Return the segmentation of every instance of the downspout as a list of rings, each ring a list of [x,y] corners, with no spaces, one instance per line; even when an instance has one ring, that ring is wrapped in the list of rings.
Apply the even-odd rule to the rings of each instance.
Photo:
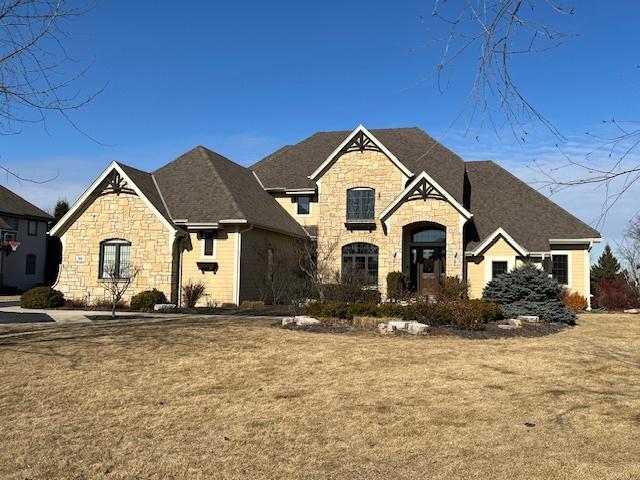
[[[235,286],[234,299],[237,306],[241,305],[240,304],[240,286],[241,264],[241,255],[242,247],[241,242],[242,234],[253,230],[254,225],[250,225],[249,227],[243,230],[236,229],[237,238],[236,236],[236,257]]]

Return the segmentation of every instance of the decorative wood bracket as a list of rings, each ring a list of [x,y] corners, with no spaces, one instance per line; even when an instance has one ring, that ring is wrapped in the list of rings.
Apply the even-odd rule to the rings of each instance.
[[[412,200],[421,199],[425,201],[429,198],[432,198],[440,200],[446,200],[446,198],[442,195],[431,185],[425,180],[427,179],[422,179],[415,187],[415,188],[405,196],[406,200]]]
[[[119,195],[122,193],[135,195],[135,191],[129,187],[125,179],[121,176],[119,172],[114,171],[108,180],[107,184],[100,194],[101,196],[103,195],[114,194]]]
[[[355,135],[351,141],[340,150],[338,156],[351,152],[356,151],[362,152],[367,151],[372,151],[376,152],[383,153],[376,143],[371,140],[367,135],[360,131]]]

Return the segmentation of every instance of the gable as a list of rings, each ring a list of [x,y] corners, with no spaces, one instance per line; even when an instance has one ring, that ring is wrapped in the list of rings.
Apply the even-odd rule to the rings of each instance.
[[[399,169],[407,178],[412,175],[411,171],[398,160],[393,153],[392,153],[370,132],[363,126],[363,125],[359,125],[325,160],[309,177],[312,180],[319,180],[325,172],[330,169],[333,163],[342,156],[350,152],[360,152],[371,151],[383,154],[389,159],[391,163]]]
[[[465,209],[458,201],[425,172],[423,171],[410,182],[405,188],[383,211],[380,216],[383,222],[392,215],[403,203],[419,200],[435,199],[448,202],[466,219],[472,218],[472,214]]]
[[[96,199],[111,195],[119,196],[126,195],[138,197],[160,222],[170,231],[176,231],[166,209],[161,204],[161,196],[153,184],[151,178],[149,182],[140,181],[145,191],[131,179],[130,173],[142,180],[142,174],[150,175],[136,169],[112,162],[73,205],[70,209],[51,230],[50,235],[59,236],[73,224]],[[150,196],[145,195],[146,190]]]

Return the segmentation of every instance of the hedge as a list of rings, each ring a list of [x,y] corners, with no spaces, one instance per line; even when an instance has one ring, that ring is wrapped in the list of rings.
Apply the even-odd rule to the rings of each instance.
[[[22,294],[20,298],[22,308],[32,309],[43,308],[57,308],[64,305],[64,297],[63,293],[50,287],[43,286],[34,288]]]
[[[166,297],[164,293],[154,288],[155,289],[143,291],[133,296],[131,300],[130,305],[131,309],[136,310],[152,310],[156,304],[160,304],[167,303]]]

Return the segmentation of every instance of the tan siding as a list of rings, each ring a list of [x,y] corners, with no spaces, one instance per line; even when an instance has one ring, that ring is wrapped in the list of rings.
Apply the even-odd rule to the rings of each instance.
[[[487,263],[492,261],[493,258],[505,259],[510,258],[516,266],[521,264],[522,260],[517,257],[518,253],[511,247],[507,241],[500,237],[483,252],[483,257],[477,257],[472,259],[468,259],[466,267],[467,271],[467,281],[469,285],[469,294],[471,298],[481,298],[484,287],[490,279],[490,272],[487,276]]]
[[[279,204],[299,223],[304,226],[314,226],[318,224],[318,221],[320,209],[319,204],[314,196],[311,196],[310,211],[310,215],[297,215],[297,202],[291,200],[295,197],[282,194],[274,194],[272,195]]]
[[[56,288],[60,290],[70,299],[83,299],[90,302],[109,298],[99,279],[100,242],[109,239],[120,238],[131,242],[131,257],[132,267],[141,269],[125,296],[125,301],[129,301],[132,295],[146,289],[156,288],[164,292],[166,296],[171,296],[172,233],[167,227],[140,198],[132,194],[121,193],[98,196],[77,218],[64,233],[61,238],[63,245],[62,263]]]
[[[190,282],[203,282],[206,288],[205,295],[200,301],[198,306],[205,306],[209,303],[235,303],[234,294],[236,259],[236,245],[237,235],[234,230],[220,229],[218,233],[218,237],[215,241],[215,257],[202,257],[203,240],[198,239],[196,231],[189,231],[189,239],[182,253],[182,286]],[[197,265],[197,261],[218,262],[218,272],[202,272]]]
[[[570,275],[568,289],[577,292],[588,298],[590,292],[589,279],[587,275],[587,271],[590,267],[590,254],[586,246],[580,245],[557,245],[552,247],[552,252],[565,253],[569,256]],[[549,265],[549,271],[551,270]]]
[[[287,267],[294,270],[297,265],[297,259],[294,252],[294,245],[295,239],[281,234],[257,228],[242,234],[240,301],[249,300],[260,300],[271,302],[273,297],[269,292],[267,277],[269,272],[268,257],[268,250],[273,248],[274,262],[274,268],[282,269]]]

